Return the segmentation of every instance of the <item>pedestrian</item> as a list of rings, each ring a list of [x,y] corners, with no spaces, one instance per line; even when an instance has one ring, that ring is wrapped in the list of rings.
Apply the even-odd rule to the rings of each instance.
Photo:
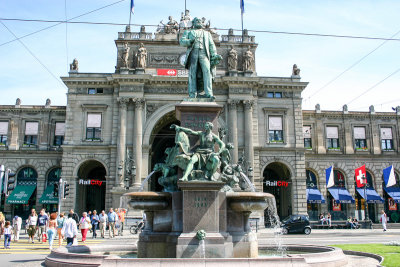
[[[34,243],[34,237],[36,233],[36,228],[38,217],[34,208],[33,210],[32,208],[31,213],[27,220],[28,229],[27,230],[29,238],[29,241],[27,242],[31,242]]]
[[[325,220],[325,218],[323,214],[321,213],[319,217],[322,225],[324,224]]]
[[[115,235],[115,223],[117,219],[118,216],[117,215],[113,210],[114,209],[110,208],[109,212],[107,216],[108,216],[109,233],[110,238],[113,238]]]
[[[92,211],[89,210],[87,213],[87,216],[91,222],[92,216]],[[92,232],[92,228],[89,228],[89,232]]]
[[[93,213],[91,219],[92,228],[93,234],[92,238],[97,238],[97,232],[96,232],[100,219],[98,215],[97,216],[97,211],[95,210],[93,210]]]
[[[126,209],[122,208],[119,208],[117,213],[119,218],[120,224],[120,230],[121,236],[123,235],[124,225],[125,219]]]
[[[89,217],[87,216],[87,212],[83,212],[81,219],[79,224],[82,236],[82,242],[85,243],[86,241],[87,234],[88,232],[91,227],[91,223]]]
[[[12,224],[14,232],[14,241],[17,242],[18,242],[19,238],[19,236],[22,224],[22,218],[16,215],[13,219],[13,223]]]
[[[62,230],[62,234],[65,238],[66,236],[67,243],[67,247],[68,247],[72,246],[74,239],[77,235],[78,234],[76,221],[73,218],[73,213],[69,213],[68,216],[68,218],[69,219],[65,220]]]
[[[329,225],[330,228],[331,226],[331,215],[329,212],[326,217],[327,221]]]
[[[121,226],[118,214],[118,208],[115,208],[114,212],[115,212],[117,216],[116,215],[115,222],[115,236],[118,236],[119,235],[120,227]]]
[[[53,213],[50,215],[50,219],[47,224],[48,230],[47,230],[49,245],[49,249],[52,250],[53,242],[55,237],[57,225],[57,213]]]
[[[384,211],[383,209],[381,212],[381,216],[380,220],[382,224],[383,228],[384,233],[386,230],[387,232],[387,216],[385,212]]]
[[[5,222],[5,217],[1,211],[0,213],[0,239],[4,232]]]
[[[41,213],[38,215],[37,223],[38,237],[38,241],[43,243],[43,237],[46,233],[46,226],[49,220],[49,218],[45,212],[45,209],[43,209],[39,212]]]
[[[75,221],[77,226],[79,223],[79,217],[77,213],[76,214],[72,208],[69,212],[71,215],[72,213],[72,217]]]
[[[102,210],[101,214],[99,216],[99,223],[101,235],[102,238],[105,238],[105,233],[108,220],[108,216],[106,215],[104,210]]]
[[[13,234],[12,227],[10,221],[6,221],[4,227],[4,249],[10,249],[11,238],[12,232]]]
[[[57,230],[59,243],[59,247],[61,247],[63,238],[62,231],[63,226],[66,218],[64,217],[64,213],[60,213],[60,214],[57,220]]]

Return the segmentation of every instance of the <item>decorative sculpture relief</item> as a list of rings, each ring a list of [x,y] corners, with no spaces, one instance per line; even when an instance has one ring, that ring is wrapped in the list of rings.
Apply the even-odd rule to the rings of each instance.
[[[129,66],[129,56],[130,46],[129,48],[128,43],[125,43],[124,46],[121,58],[122,58],[123,67],[128,68]]]
[[[252,47],[248,46],[248,50],[246,51],[244,55],[243,68],[244,71],[252,71],[253,69],[253,65],[254,59],[253,54],[250,49]]]
[[[142,69],[146,68],[147,54],[147,49],[145,48],[143,43],[141,43],[137,53],[136,55],[137,59],[137,68],[142,68]]]
[[[234,48],[232,44],[231,47],[231,48],[228,53],[228,70],[237,70],[238,53],[237,52]]]

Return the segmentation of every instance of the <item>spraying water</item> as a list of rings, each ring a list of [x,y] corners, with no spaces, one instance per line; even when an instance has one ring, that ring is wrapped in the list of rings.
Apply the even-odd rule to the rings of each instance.
[[[125,196],[121,196],[120,199],[120,203],[119,208],[121,208],[128,209],[128,203],[130,199],[130,198]]]
[[[199,241],[200,251],[200,258],[205,258],[206,255],[205,250],[205,240],[201,240]]]
[[[139,192],[143,191],[143,189],[145,185],[147,182],[156,171],[152,171],[146,178],[142,183],[141,186],[139,190]]]
[[[275,198],[271,198],[267,200],[268,202],[268,208],[267,212],[268,216],[267,216],[274,233],[274,237],[273,241],[276,248],[276,251],[277,255],[275,256],[279,256],[281,257],[286,256],[286,247],[283,243],[282,235],[281,224],[279,217],[277,213],[276,202]]]
[[[251,191],[251,192],[255,192],[255,190],[254,186],[246,175],[242,172],[240,172],[241,175],[249,186]]]

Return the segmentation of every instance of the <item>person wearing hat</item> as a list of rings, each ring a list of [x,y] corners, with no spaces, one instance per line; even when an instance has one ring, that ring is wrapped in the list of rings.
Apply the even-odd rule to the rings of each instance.
[[[13,219],[12,224],[14,232],[14,241],[17,242],[18,242],[19,238],[19,236],[22,224],[22,218],[16,215]]]

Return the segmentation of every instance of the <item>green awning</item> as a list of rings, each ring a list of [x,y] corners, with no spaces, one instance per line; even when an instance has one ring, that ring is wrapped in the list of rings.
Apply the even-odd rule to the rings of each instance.
[[[6,202],[8,204],[26,204],[29,202],[28,201],[35,190],[36,189],[36,185],[17,185],[16,188],[15,188],[7,199]]]
[[[53,191],[54,193],[54,185],[48,185],[46,188],[39,201],[39,203],[44,204],[58,204],[58,197],[54,197]]]

